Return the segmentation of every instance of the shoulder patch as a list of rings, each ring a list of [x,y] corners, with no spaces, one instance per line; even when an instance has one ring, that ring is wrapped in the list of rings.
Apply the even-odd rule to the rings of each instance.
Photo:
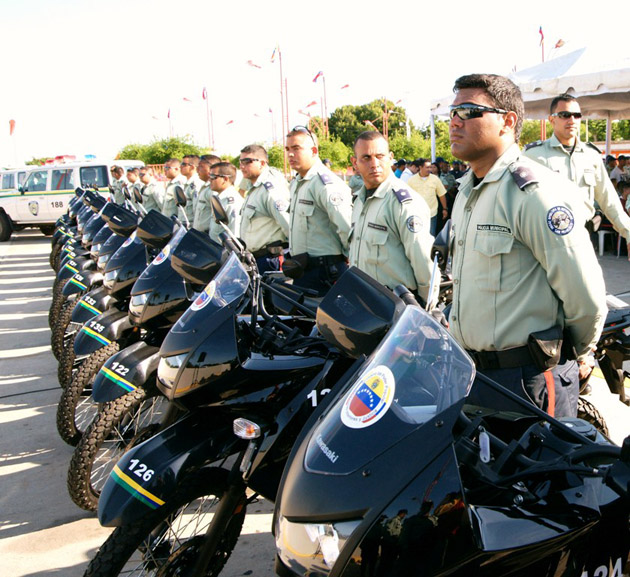
[[[509,168],[510,171],[515,182],[520,189],[523,190],[530,184],[539,182],[533,170],[528,166],[513,163]]]
[[[587,142],[586,145],[598,152],[600,154],[602,154],[601,150],[594,144],[590,142]]]
[[[410,190],[409,190],[405,188],[402,188],[397,190],[395,188],[393,191],[394,194],[400,203],[403,203],[413,199],[412,198]]]
[[[270,181],[266,181],[268,182],[264,182],[263,185],[266,190],[272,190],[274,187],[273,183]]]
[[[318,175],[323,184],[327,185],[333,183],[333,180],[329,174],[322,172],[323,173],[318,173]]]
[[[525,150],[529,150],[529,149],[537,147],[542,145],[544,142],[543,140],[539,140],[530,143],[525,146]]]
[[[555,206],[548,211],[547,216],[547,224],[549,228],[554,234],[562,236],[569,234],[573,228],[575,220],[571,211],[567,208],[563,206]]]

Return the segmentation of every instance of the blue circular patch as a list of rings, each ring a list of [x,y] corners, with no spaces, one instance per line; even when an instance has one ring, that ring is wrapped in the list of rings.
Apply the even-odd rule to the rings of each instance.
[[[422,228],[422,221],[419,217],[414,215],[409,217],[406,222],[407,227],[410,232],[415,233],[419,232]]]
[[[570,233],[574,226],[574,218],[571,212],[568,208],[561,206],[557,206],[550,209],[547,214],[547,224],[549,228],[554,234],[561,235],[565,235]]]

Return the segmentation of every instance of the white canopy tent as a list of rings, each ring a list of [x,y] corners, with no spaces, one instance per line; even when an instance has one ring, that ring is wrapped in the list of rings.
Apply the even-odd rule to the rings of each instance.
[[[568,93],[578,98],[581,109],[586,118],[607,118],[606,154],[610,152],[610,126],[612,120],[630,118],[630,57],[620,58],[598,54],[587,48],[582,48],[524,70],[508,75],[520,88],[524,99],[526,119],[544,119],[548,116],[550,103],[554,97],[562,93]],[[435,158],[434,117],[448,114],[448,107],[454,99],[452,95],[432,102],[431,109],[432,154]]]

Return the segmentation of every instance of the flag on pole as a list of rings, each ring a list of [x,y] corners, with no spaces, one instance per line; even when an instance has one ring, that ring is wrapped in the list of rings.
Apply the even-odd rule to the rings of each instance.
[[[251,60],[248,60],[247,63],[249,66],[260,69],[263,68],[259,65],[258,65]]]
[[[313,100],[315,101],[312,101],[308,104],[304,107],[307,108],[308,108],[317,104],[317,101]]]
[[[186,97],[183,97],[183,100],[187,102],[192,102],[192,100]]]
[[[226,125],[229,125],[234,123],[234,120],[231,120],[227,122]]]
[[[342,86],[341,87],[340,89],[342,90],[349,87],[349,84],[346,84]]]
[[[273,111],[271,107],[270,106],[268,110],[269,112],[269,113],[273,114]]]
[[[202,91],[202,98],[203,100],[207,100],[207,90],[205,86]]]
[[[169,107],[167,114],[167,118],[170,119],[171,117],[171,112]]]
[[[13,119],[11,119],[10,121],[9,119],[10,136],[12,136],[14,132],[16,123],[17,122]]]
[[[565,42],[563,41],[565,40],[559,39],[555,45],[555,47],[556,49],[561,47],[564,46]]]
[[[542,28],[543,27],[539,27],[539,33],[541,37],[540,41],[540,45],[542,45],[544,42],[544,36]]]
[[[315,77],[314,76],[313,81],[314,83],[317,82],[318,79],[323,76],[323,71],[319,71]]]
[[[272,64],[275,60],[276,55],[279,51],[279,45],[276,45],[272,53],[271,58],[271,59]]]

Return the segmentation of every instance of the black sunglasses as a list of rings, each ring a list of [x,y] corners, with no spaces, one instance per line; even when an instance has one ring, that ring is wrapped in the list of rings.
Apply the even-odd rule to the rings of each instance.
[[[582,113],[580,112],[561,111],[551,114],[551,116],[556,117],[558,117],[562,119],[568,119],[572,117],[576,119],[581,119],[582,117]]]
[[[209,177],[211,180],[215,180],[219,178],[229,178],[228,175],[218,174],[210,174]]]
[[[248,165],[254,162],[261,161],[261,159],[253,158],[242,158],[240,159],[239,160],[239,164],[244,165]]]
[[[454,105],[450,106],[450,111],[449,115],[452,120],[456,116],[461,120],[468,120],[482,117],[485,112],[488,112],[500,114],[507,114],[509,111],[497,108],[488,107],[481,105],[469,103],[463,103],[465,104]]]

